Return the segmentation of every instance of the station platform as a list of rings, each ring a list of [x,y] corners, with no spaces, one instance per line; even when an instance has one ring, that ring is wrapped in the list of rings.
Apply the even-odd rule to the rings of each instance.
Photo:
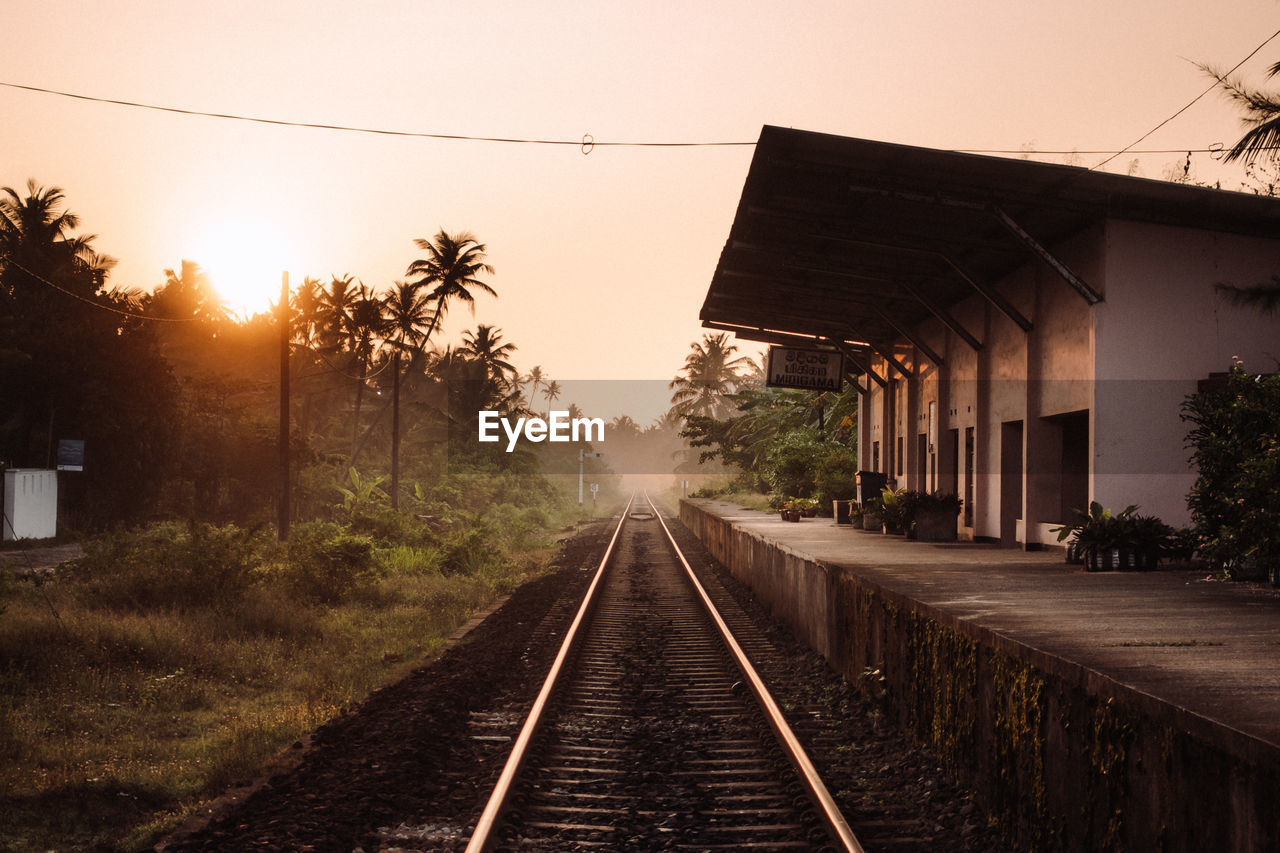
[[[1088,572],[1066,563],[1061,551],[1030,552],[975,542],[924,543],[839,525],[824,517],[784,523],[776,513],[767,514],[716,501],[694,501],[706,511],[801,555],[845,568],[915,600],[1059,658],[1069,660],[1185,710],[1280,747],[1280,590],[1263,584],[1208,580],[1204,571]]]
[[[897,719],[943,753],[941,761],[970,766],[979,790],[988,783],[988,800],[1003,798],[1029,849],[1200,849],[1212,837],[1223,850],[1272,849],[1279,840],[1271,817],[1280,783],[1280,590],[1261,584],[1220,581],[1194,570],[1090,573],[1066,563],[1061,549],[1035,552],[971,542],[925,543],[837,524],[827,517],[794,522],[715,500],[685,499],[680,516],[756,595],[852,681],[866,665],[900,670]],[[1035,683],[1030,699],[1010,696]],[[1000,791],[1014,777],[1022,791]],[[1097,815],[1090,787],[1104,799]],[[980,743],[967,753],[964,740]]]

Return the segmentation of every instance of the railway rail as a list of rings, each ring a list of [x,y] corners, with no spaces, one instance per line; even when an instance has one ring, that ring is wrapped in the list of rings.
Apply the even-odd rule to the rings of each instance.
[[[466,848],[469,853],[496,850],[806,850],[863,851],[771,695],[685,558],[662,517],[647,497],[629,502]]]

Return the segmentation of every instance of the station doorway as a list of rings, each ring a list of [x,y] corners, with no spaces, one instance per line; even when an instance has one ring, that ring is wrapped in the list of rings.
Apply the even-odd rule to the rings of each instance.
[[[1024,443],[1024,425],[1022,420],[1001,423],[1000,448],[1000,495],[999,536],[1002,545],[1011,547],[1026,539],[1020,529],[1023,513],[1024,467],[1023,463]]]

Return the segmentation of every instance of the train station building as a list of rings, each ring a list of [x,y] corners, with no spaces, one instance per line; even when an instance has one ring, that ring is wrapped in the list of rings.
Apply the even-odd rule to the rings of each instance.
[[[1034,548],[1057,541],[1048,531],[1091,500],[1116,508],[1134,504],[1176,526],[1189,521],[1185,498],[1194,481],[1180,405],[1204,381],[1241,360],[1250,371],[1272,372],[1280,359],[1280,317],[1234,304],[1217,286],[1269,284],[1280,274],[1280,199],[1026,161],[932,150],[766,126],[761,134],[732,227],[701,310],[703,325],[769,344],[839,351],[861,397],[858,452],[862,469],[884,473],[897,487],[958,493],[966,507],[957,522],[962,537]]]

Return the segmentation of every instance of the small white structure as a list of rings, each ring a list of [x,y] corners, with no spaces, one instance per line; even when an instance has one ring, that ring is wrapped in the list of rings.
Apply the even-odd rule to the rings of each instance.
[[[57,533],[57,474],[55,470],[35,469],[8,469],[4,473],[3,531],[3,540],[52,538]]]

